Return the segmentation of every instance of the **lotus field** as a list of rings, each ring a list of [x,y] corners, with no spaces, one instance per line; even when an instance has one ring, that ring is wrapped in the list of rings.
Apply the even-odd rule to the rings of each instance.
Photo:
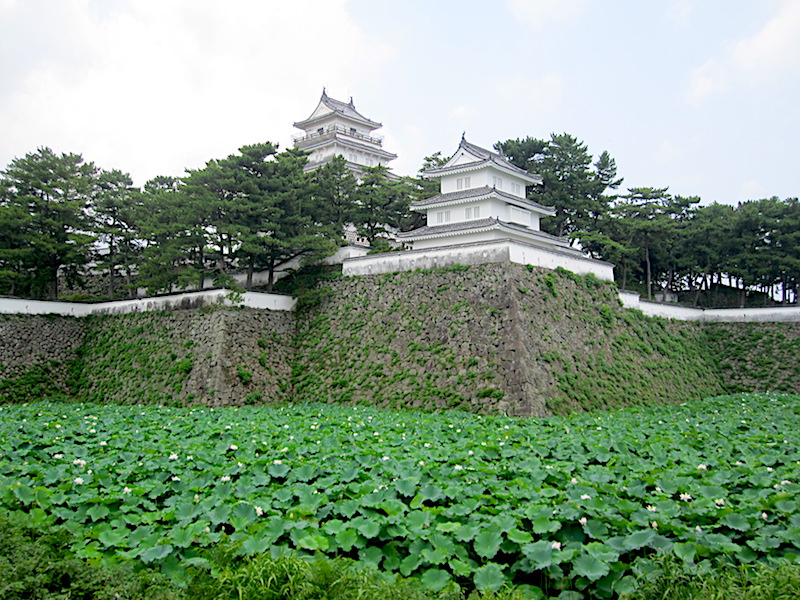
[[[179,582],[189,568],[204,568],[204,550],[224,540],[235,544],[241,554],[296,552],[352,557],[390,573],[419,577],[424,586],[437,591],[453,580],[465,588],[498,589],[504,584],[523,585],[532,597],[551,595],[613,597],[634,587],[634,573],[646,569],[648,557],[665,550],[702,568],[721,560],[744,562],[800,555],[800,513],[797,495],[800,476],[800,396],[762,394],[719,397],[693,403],[537,420],[485,417],[458,412],[432,414],[310,404],[224,409],[42,403],[0,406],[0,505],[38,528],[68,528],[82,540],[75,549],[85,558],[116,557],[157,564]]]

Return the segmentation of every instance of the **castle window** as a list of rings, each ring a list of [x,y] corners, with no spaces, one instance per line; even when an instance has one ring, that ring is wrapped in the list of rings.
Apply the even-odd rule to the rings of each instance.
[[[356,135],[356,129],[353,127],[351,127],[350,130],[350,134],[354,136]]]
[[[458,190],[467,189],[470,187],[470,177],[465,177],[461,178],[457,178],[457,188]]]
[[[510,206],[509,205],[509,221],[521,224],[528,226],[531,224],[531,220],[529,211]]]
[[[480,206],[475,206],[473,207],[467,207],[465,210],[465,217],[467,220],[480,218]]]
[[[450,212],[449,210],[447,211],[441,211],[436,213],[437,224],[441,224],[450,222]]]
[[[493,187],[496,189],[502,189],[502,178],[495,176],[494,175],[492,179],[493,183]]]

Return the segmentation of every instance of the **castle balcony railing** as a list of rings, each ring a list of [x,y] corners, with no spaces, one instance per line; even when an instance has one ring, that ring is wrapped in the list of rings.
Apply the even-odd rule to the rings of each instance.
[[[347,127],[340,125],[330,125],[320,130],[315,131],[298,136],[293,136],[292,139],[295,145],[308,141],[319,140],[339,134],[380,146],[382,145],[383,137],[373,136],[367,135],[353,130]]]

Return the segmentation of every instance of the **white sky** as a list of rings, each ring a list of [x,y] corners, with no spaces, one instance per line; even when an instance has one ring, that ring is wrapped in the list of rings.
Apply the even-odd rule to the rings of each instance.
[[[0,0],[0,168],[41,146],[79,154],[103,168],[130,172],[138,186],[156,175],[176,175],[232,153],[245,144],[267,141],[290,147],[294,122],[310,116],[325,85],[330,96],[347,101],[351,95],[359,112],[384,124],[385,148],[400,155],[391,165],[398,174],[415,174],[424,157],[438,150],[451,155],[464,131],[471,142],[490,148],[497,140],[566,132],[585,142],[594,156],[607,149],[616,160],[625,186],[669,186],[672,193],[729,203],[771,196],[797,197],[800,161],[800,0],[392,0]]]

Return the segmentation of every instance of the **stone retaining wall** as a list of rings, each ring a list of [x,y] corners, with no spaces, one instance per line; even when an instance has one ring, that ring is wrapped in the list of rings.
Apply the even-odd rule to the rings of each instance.
[[[219,405],[284,401],[318,401],[433,410],[458,408],[475,412],[531,416],[696,398],[739,389],[800,391],[800,323],[718,324],[655,319],[621,307],[615,287],[594,277],[505,263],[343,278],[325,282],[332,293],[318,306],[297,312],[215,307],[81,317],[0,315],[0,401],[34,400],[54,394],[68,394],[79,400]]]

